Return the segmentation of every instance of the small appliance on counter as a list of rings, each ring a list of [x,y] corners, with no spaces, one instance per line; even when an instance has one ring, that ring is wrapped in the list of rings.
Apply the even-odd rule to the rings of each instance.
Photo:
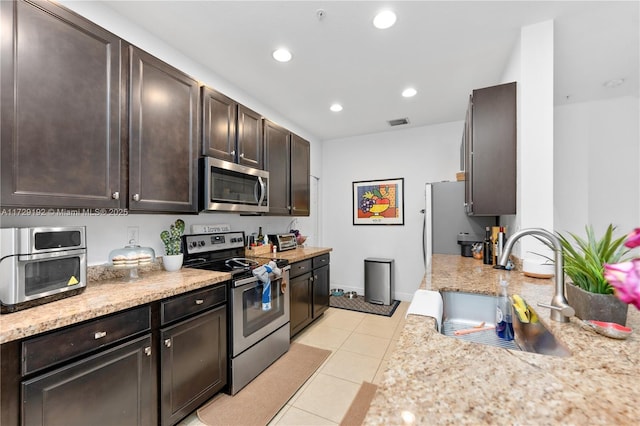
[[[297,240],[295,234],[290,233],[288,234],[269,234],[268,237],[271,243],[276,247],[278,252],[283,251],[295,249],[297,248]]]
[[[482,236],[466,232],[460,232],[457,238],[457,242],[460,246],[460,255],[464,257],[473,257],[472,247],[475,244],[484,242]]]
[[[85,289],[87,281],[87,265],[86,230],[84,226],[56,227],[2,228],[0,234],[0,313],[7,313],[35,306],[81,293]]]

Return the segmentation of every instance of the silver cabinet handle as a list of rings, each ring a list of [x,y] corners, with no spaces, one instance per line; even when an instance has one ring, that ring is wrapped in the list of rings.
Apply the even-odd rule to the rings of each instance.
[[[120,195],[118,191],[112,193],[112,199],[118,200],[120,197]]]
[[[133,200],[137,202],[138,201],[140,200],[140,195],[138,194],[134,194],[132,197]]]
[[[164,343],[167,348],[171,347],[171,339],[166,339],[165,338]]]
[[[195,303],[196,305],[200,305],[204,303],[204,300],[202,299],[196,299]]]
[[[107,334],[107,332],[105,331],[101,331],[99,332],[95,332],[94,335],[94,339],[100,339],[106,336]]]
[[[152,347],[145,347],[144,351],[147,356],[151,356],[152,351],[151,348]]]

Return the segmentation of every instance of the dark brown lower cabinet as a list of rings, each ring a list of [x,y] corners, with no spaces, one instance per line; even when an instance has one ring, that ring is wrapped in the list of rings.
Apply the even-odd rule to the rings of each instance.
[[[151,351],[151,335],[149,334],[129,342],[23,382],[21,386],[22,404],[22,425],[63,425],[67,426],[96,424],[105,425],[154,425],[153,374]]]
[[[161,378],[161,425],[173,425],[192,412],[223,388],[227,382],[226,310],[226,305],[215,309],[161,330],[161,348],[160,352]]]
[[[290,279],[290,335],[293,336],[310,324],[312,320],[312,289],[311,272],[309,272]]]
[[[329,265],[327,265],[313,270],[313,317],[316,318],[327,310],[329,306],[330,289],[329,278]]]
[[[308,260],[298,262],[291,264],[290,277],[290,335],[293,336],[309,325],[321,315],[329,308],[330,278],[330,271],[329,266],[330,258],[328,253]]]

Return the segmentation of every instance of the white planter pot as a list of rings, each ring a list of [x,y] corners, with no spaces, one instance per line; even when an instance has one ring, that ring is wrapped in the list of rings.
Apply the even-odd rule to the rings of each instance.
[[[163,265],[165,270],[171,272],[180,270],[182,266],[183,260],[183,253],[176,255],[166,255],[162,257]]]

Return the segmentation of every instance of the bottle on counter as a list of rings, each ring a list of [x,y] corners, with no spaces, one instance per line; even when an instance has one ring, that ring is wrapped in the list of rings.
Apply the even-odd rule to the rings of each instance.
[[[508,293],[508,282],[502,278],[501,275],[496,310],[496,327],[495,325],[496,334],[501,338],[505,340],[514,340],[514,334],[512,320],[512,313],[511,304]]]
[[[258,245],[262,245],[264,242],[264,236],[262,232],[262,227],[259,227],[259,231],[257,236],[256,238],[256,242]]]
[[[483,263],[489,265],[493,264],[492,246],[491,239],[491,228],[486,226],[486,233],[485,238],[483,242]]]

